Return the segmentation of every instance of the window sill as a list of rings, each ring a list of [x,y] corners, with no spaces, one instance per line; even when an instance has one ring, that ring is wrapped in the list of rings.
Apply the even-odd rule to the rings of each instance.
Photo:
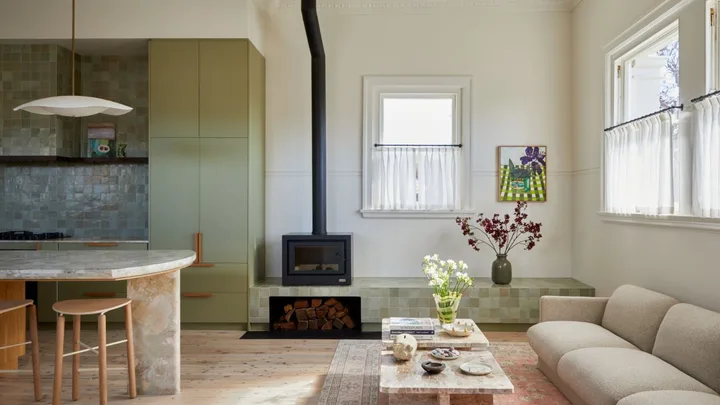
[[[654,226],[680,228],[713,231],[720,231],[720,219],[697,217],[690,216],[672,215],[653,216],[638,214],[619,214],[604,212],[597,212],[603,222],[635,225],[648,226]]]
[[[363,218],[386,218],[409,219],[446,219],[450,218],[454,219],[458,217],[467,217],[474,216],[478,213],[469,210],[449,211],[440,210],[436,211],[431,210],[403,211],[392,211],[370,210],[361,210],[360,212]]]

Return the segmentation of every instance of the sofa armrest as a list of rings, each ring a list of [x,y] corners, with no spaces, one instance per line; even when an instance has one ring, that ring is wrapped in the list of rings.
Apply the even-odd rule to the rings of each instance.
[[[544,296],[540,298],[540,322],[557,321],[570,321],[587,322],[597,324],[601,324],[605,309],[609,299],[608,297],[579,297],[557,296]]]

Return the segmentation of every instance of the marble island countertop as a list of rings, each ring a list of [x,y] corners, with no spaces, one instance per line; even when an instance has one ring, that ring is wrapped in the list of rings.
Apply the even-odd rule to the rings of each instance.
[[[54,244],[81,243],[106,243],[139,244],[148,244],[149,240],[137,239],[107,238],[79,238],[67,237],[62,239],[42,240],[0,240],[0,243],[38,243],[45,244],[43,243]]]
[[[195,252],[188,250],[113,251],[109,250],[90,250],[88,251],[0,251],[0,280],[79,280],[122,280],[156,274],[187,267],[193,263],[196,257]]]

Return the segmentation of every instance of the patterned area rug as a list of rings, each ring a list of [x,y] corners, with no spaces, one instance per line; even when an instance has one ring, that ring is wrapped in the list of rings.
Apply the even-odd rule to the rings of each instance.
[[[388,401],[387,396],[379,393],[379,365],[381,346],[378,341],[364,341],[344,340],[339,343],[331,363],[326,380],[321,392],[318,405],[386,405]],[[536,367],[537,356],[527,343],[496,343],[491,345],[491,351],[513,383],[515,390],[515,394],[495,396],[495,405],[570,405],[569,401],[544,376]]]

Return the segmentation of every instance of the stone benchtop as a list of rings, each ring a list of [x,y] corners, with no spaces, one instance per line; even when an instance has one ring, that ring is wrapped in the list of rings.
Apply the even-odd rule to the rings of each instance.
[[[196,257],[195,252],[188,250],[144,250],[136,251],[94,250],[86,251],[0,251],[0,280],[24,280],[49,281],[68,280],[85,281],[94,280],[105,281],[121,280],[146,276],[186,267],[192,264]]]

